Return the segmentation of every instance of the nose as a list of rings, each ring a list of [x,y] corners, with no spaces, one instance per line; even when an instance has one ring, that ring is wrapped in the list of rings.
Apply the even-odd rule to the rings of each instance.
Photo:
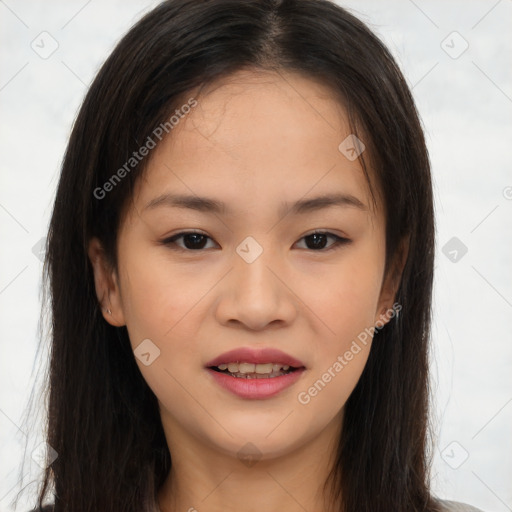
[[[233,256],[233,268],[222,282],[221,295],[217,305],[216,313],[218,321],[224,325],[237,324],[251,330],[260,330],[265,329],[269,326],[282,327],[293,322],[298,310],[296,301],[291,284],[287,282],[290,278],[289,274],[283,269],[283,262],[278,261],[277,257],[273,252],[262,247],[262,251],[256,259],[247,258],[242,249]]]

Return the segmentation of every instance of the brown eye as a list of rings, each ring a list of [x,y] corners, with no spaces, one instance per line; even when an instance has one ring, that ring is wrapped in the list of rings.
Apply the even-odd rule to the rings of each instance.
[[[304,236],[301,240],[306,240],[306,248],[315,251],[321,251],[325,252],[332,249],[336,248],[339,246],[344,245],[350,242],[350,240],[339,236],[329,232],[322,232],[318,231],[308,235]],[[332,243],[326,248],[328,238],[334,239],[334,242]]]
[[[211,238],[204,234],[196,232],[182,232],[173,236],[162,241],[162,244],[169,246],[175,246],[179,249],[184,250],[189,250],[191,251],[204,249],[207,240]],[[181,239],[179,238],[183,239],[183,246],[176,243],[176,240]]]

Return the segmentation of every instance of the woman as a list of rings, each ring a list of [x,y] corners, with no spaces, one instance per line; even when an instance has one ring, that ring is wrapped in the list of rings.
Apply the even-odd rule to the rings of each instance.
[[[328,0],[169,0],[159,5],[127,33],[100,70],[77,117],[65,156],[50,227],[45,264],[52,299],[53,335],[50,370],[48,444],[59,454],[46,471],[37,502],[40,509],[51,488],[55,511],[194,511],[239,510],[428,512],[477,509],[433,497],[429,489],[427,450],[428,416],[428,359],[434,250],[434,220],[429,160],[420,121],[405,80],[387,49],[359,20]]]

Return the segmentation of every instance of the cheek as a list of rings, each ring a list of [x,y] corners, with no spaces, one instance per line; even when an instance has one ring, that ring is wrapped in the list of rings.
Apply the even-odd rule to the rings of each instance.
[[[304,287],[301,293],[308,298],[308,305],[326,328],[321,330],[326,336],[319,336],[318,349],[322,352],[331,351],[335,348],[341,350],[347,345],[361,332],[374,325],[375,315],[378,305],[382,278],[383,264],[378,245],[375,241],[350,252],[348,250],[345,257],[341,257],[337,265],[322,270],[321,275],[317,272],[315,277],[306,277],[302,280]]]
[[[164,251],[136,250],[124,253],[129,255],[124,262],[123,310],[131,346],[134,351],[136,362],[145,380],[166,411],[172,411],[173,416],[180,417],[182,422],[191,421],[189,415],[205,420],[204,411],[200,403],[190,399],[189,392],[195,388],[190,369],[197,368],[200,355],[197,341],[204,337],[201,330],[204,323],[206,297],[220,277],[213,273],[203,273],[202,277],[195,265],[175,265]],[[139,357],[149,352],[150,357]]]
[[[158,254],[153,250],[144,250],[126,247],[123,248],[125,257],[120,264],[120,275],[122,284],[123,309],[130,342],[135,354],[135,360],[145,380],[157,397],[165,403],[167,408],[175,411],[187,401],[187,395],[182,386],[187,374],[182,368],[190,368],[194,362],[197,366],[197,346],[187,341],[196,339],[200,323],[197,317],[201,310],[199,300],[213,286],[207,279],[199,280],[192,270],[183,271],[183,266],[177,269],[164,254]],[[151,354],[145,359],[141,355],[147,353]]]
[[[314,351],[315,357],[309,376],[297,395],[297,400],[305,409],[304,414],[308,414],[321,424],[325,424],[332,420],[342,409],[357,384],[367,362],[373,338],[374,313],[377,301],[378,290],[368,273],[348,272],[345,277],[333,282],[329,292],[324,295],[317,306],[322,315],[322,319],[329,328],[326,335],[316,338]]]
[[[194,305],[198,303],[199,299],[207,293],[212,284],[205,280],[198,279],[193,267],[184,271],[183,266],[177,267],[165,256],[165,252],[155,255],[155,251],[130,250],[121,270],[123,285],[123,308],[128,331],[133,345],[138,339],[152,338],[163,342],[174,334],[176,330],[181,330],[189,322],[181,320],[193,314]]]
[[[297,393],[297,400],[301,418],[308,418],[312,425],[316,425],[315,430],[330,423],[334,418],[343,413],[345,405],[357,384],[363,371],[367,361],[371,344],[357,343],[346,351],[335,354],[329,359],[328,363],[316,369]],[[350,360],[346,357],[349,353]]]
[[[371,346],[374,330],[375,314],[378,305],[384,261],[384,255],[375,238],[366,245],[361,245],[357,251],[347,252],[346,258],[342,258],[334,271],[332,267],[326,271],[325,275],[316,275],[317,292],[309,295],[311,308],[320,319],[323,326],[314,340],[314,351],[315,357],[309,377],[297,397],[299,403],[316,411],[325,423],[333,417],[343,406],[356,385],[365,367]]]

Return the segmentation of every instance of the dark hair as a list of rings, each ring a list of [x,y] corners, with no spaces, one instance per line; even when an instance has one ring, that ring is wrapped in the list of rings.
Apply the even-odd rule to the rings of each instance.
[[[327,84],[347,110],[353,132],[368,146],[362,161],[369,184],[368,166],[373,172],[386,210],[386,272],[394,272],[393,262],[406,238],[410,246],[395,300],[402,306],[399,317],[376,332],[365,369],[346,406],[335,466],[325,487],[343,512],[430,512],[438,509],[429,489],[428,438],[428,346],[430,334],[434,247],[433,203],[429,161],[421,124],[408,86],[389,51],[361,21],[329,0],[167,0],[143,17],[122,39],[102,67],[89,90],[75,122],[64,159],[48,236],[44,274],[50,284],[52,333],[48,396],[48,443],[59,456],[46,470],[37,501],[40,507],[53,485],[56,512],[153,510],[158,489],[171,469],[171,458],[163,432],[157,401],[135,363],[126,328],[107,325],[100,312],[87,248],[91,237],[98,236],[114,269],[117,261],[116,242],[122,215],[148,162],[144,159],[100,201],[93,191],[107,182],[168,116],[181,105],[187,93],[242,69],[292,71]]]

